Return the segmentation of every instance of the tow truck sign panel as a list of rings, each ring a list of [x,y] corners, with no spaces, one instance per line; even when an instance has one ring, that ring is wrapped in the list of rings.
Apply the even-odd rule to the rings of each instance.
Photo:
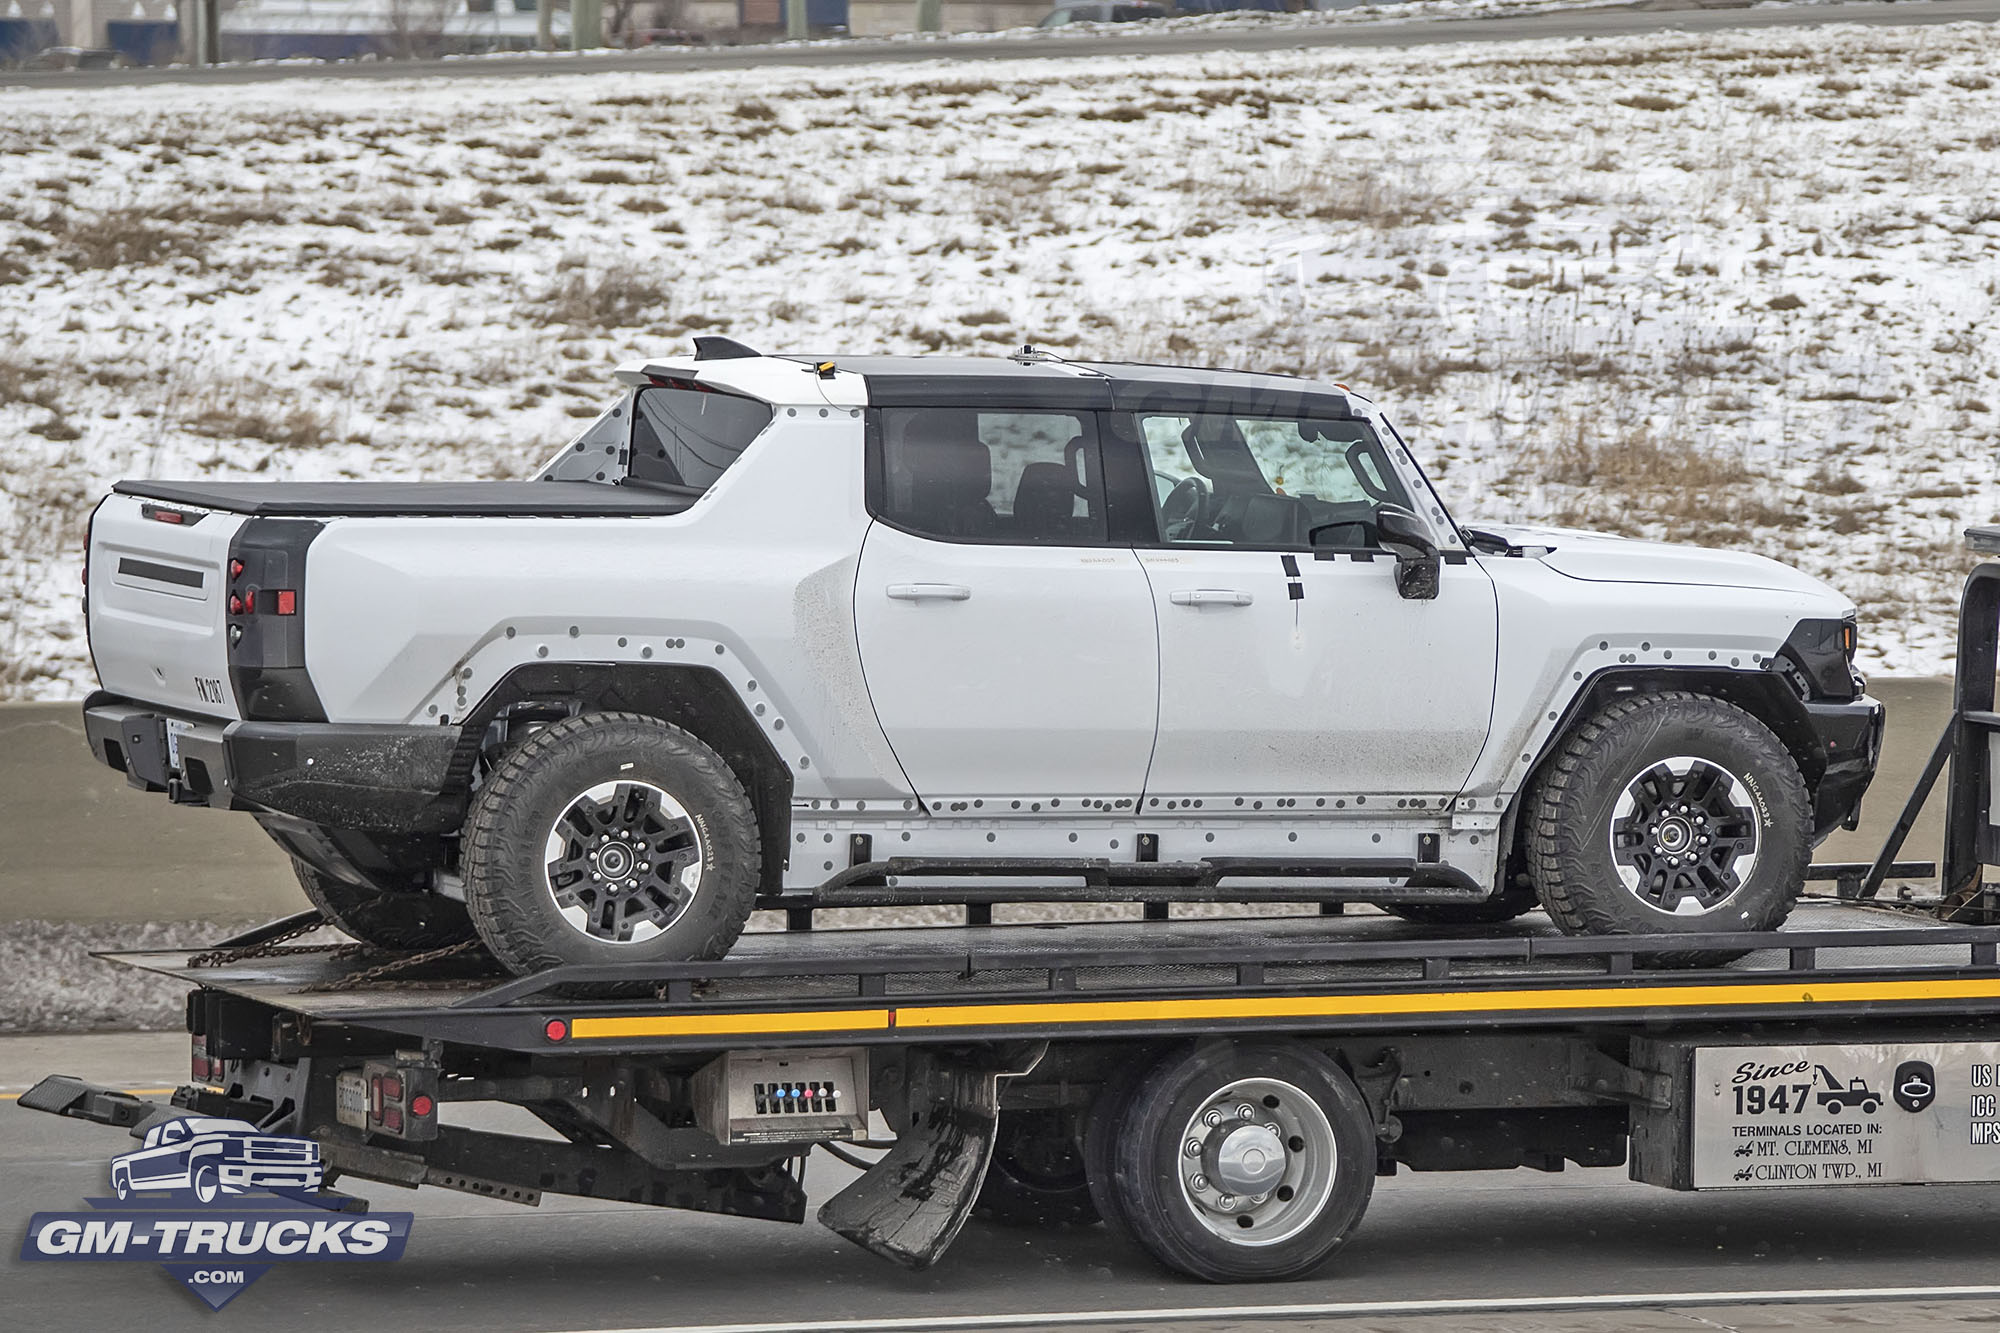
[[[1702,1047],[1695,1052],[1693,1079],[1693,1183],[1696,1189],[2000,1181],[2000,1043],[1955,1042],[1887,1045],[1827,1045],[1772,1047]]]

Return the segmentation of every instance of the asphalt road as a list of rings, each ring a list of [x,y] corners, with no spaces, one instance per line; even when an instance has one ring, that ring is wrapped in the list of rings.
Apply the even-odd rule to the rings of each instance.
[[[1104,36],[984,37],[844,41],[709,48],[656,48],[585,55],[528,55],[440,61],[343,63],[335,66],[302,63],[235,65],[205,69],[157,68],[104,71],[13,71],[0,73],[0,87],[74,88],[166,83],[238,84],[302,78],[514,77],[573,73],[684,72],[770,66],[840,66],[871,63],[1164,54],[1225,50],[1260,51],[1336,47],[1361,49],[1449,43],[1510,41],[1535,38],[1610,37],[1654,32],[1816,26],[1829,23],[1910,24],[2000,20],[2000,0],[1868,0],[1862,3],[1758,7],[1705,7],[1701,0],[1652,0],[1638,5],[1461,19],[1391,19],[1344,21],[1309,27],[1224,27],[1209,31],[1133,31]]]
[[[1949,1288],[1994,1282],[1992,1238],[2000,1224],[2000,1190],[1980,1186],[1680,1195],[1628,1183],[1617,1169],[1404,1176],[1378,1182],[1373,1205],[1351,1245],[1317,1278],[1277,1286],[1213,1288],[1170,1277],[1102,1227],[1044,1233],[973,1223],[939,1267],[920,1275],[900,1271],[820,1229],[556,1199],[536,1210],[454,1194],[347,1182],[379,1208],[417,1213],[404,1259],[384,1266],[298,1265],[273,1271],[216,1316],[152,1265],[23,1263],[9,1250],[0,1287],[11,1326],[25,1328],[410,1328],[435,1333],[811,1324],[857,1331],[905,1318],[934,1329],[971,1328],[998,1317],[1106,1310],[1120,1317],[1024,1321],[1015,1327],[1140,1328],[1143,1310],[1187,1311],[1193,1328],[1257,1329],[1272,1321],[1244,1307],[1301,1313],[1301,1307],[1376,1305],[1357,1326],[1384,1333],[1453,1327],[1570,1333],[1619,1328],[1943,1328],[2000,1322],[2000,1288],[1961,1303],[1898,1302],[1823,1309],[1752,1299],[1718,1309],[1569,1309],[1532,1315],[1479,1313],[1512,1303],[1641,1294]],[[30,1212],[78,1208],[84,1195],[103,1194],[108,1157],[132,1145],[120,1132],[0,1105],[0,1238],[22,1236]],[[14,1092],[54,1064],[84,1076],[168,1086],[184,1069],[184,1037],[0,1039],[0,1087]],[[808,1174],[816,1201],[846,1183],[848,1170],[821,1156]],[[1466,1302],[1429,1317],[1395,1313],[1428,1302]]]

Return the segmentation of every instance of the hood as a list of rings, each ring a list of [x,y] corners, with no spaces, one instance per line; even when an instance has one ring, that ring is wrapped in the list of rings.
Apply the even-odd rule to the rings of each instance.
[[[1469,526],[1505,539],[1566,577],[1591,582],[1713,586],[1839,596],[1830,586],[1787,565],[1758,555],[1655,542],[1569,529],[1475,522]]]

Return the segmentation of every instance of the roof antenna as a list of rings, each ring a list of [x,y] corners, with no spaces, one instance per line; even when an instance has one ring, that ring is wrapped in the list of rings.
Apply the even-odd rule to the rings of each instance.
[[[1062,362],[1064,358],[1025,342],[1018,351],[1009,355],[1008,359],[1022,365],[1041,363]]]
[[[693,338],[696,361],[728,359],[759,358],[762,354],[730,338],[714,335],[702,335]]]

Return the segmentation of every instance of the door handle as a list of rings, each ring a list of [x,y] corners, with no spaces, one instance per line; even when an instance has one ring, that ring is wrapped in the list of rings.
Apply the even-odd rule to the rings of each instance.
[[[893,599],[915,602],[928,600],[951,601],[965,601],[971,596],[971,589],[963,585],[935,583],[900,583],[888,585],[886,595]]]
[[[1191,590],[1177,590],[1170,593],[1170,601],[1176,605],[1200,607],[1211,605],[1243,607],[1253,603],[1253,594],[1244,591],[1221,589],[1195,589]]]

